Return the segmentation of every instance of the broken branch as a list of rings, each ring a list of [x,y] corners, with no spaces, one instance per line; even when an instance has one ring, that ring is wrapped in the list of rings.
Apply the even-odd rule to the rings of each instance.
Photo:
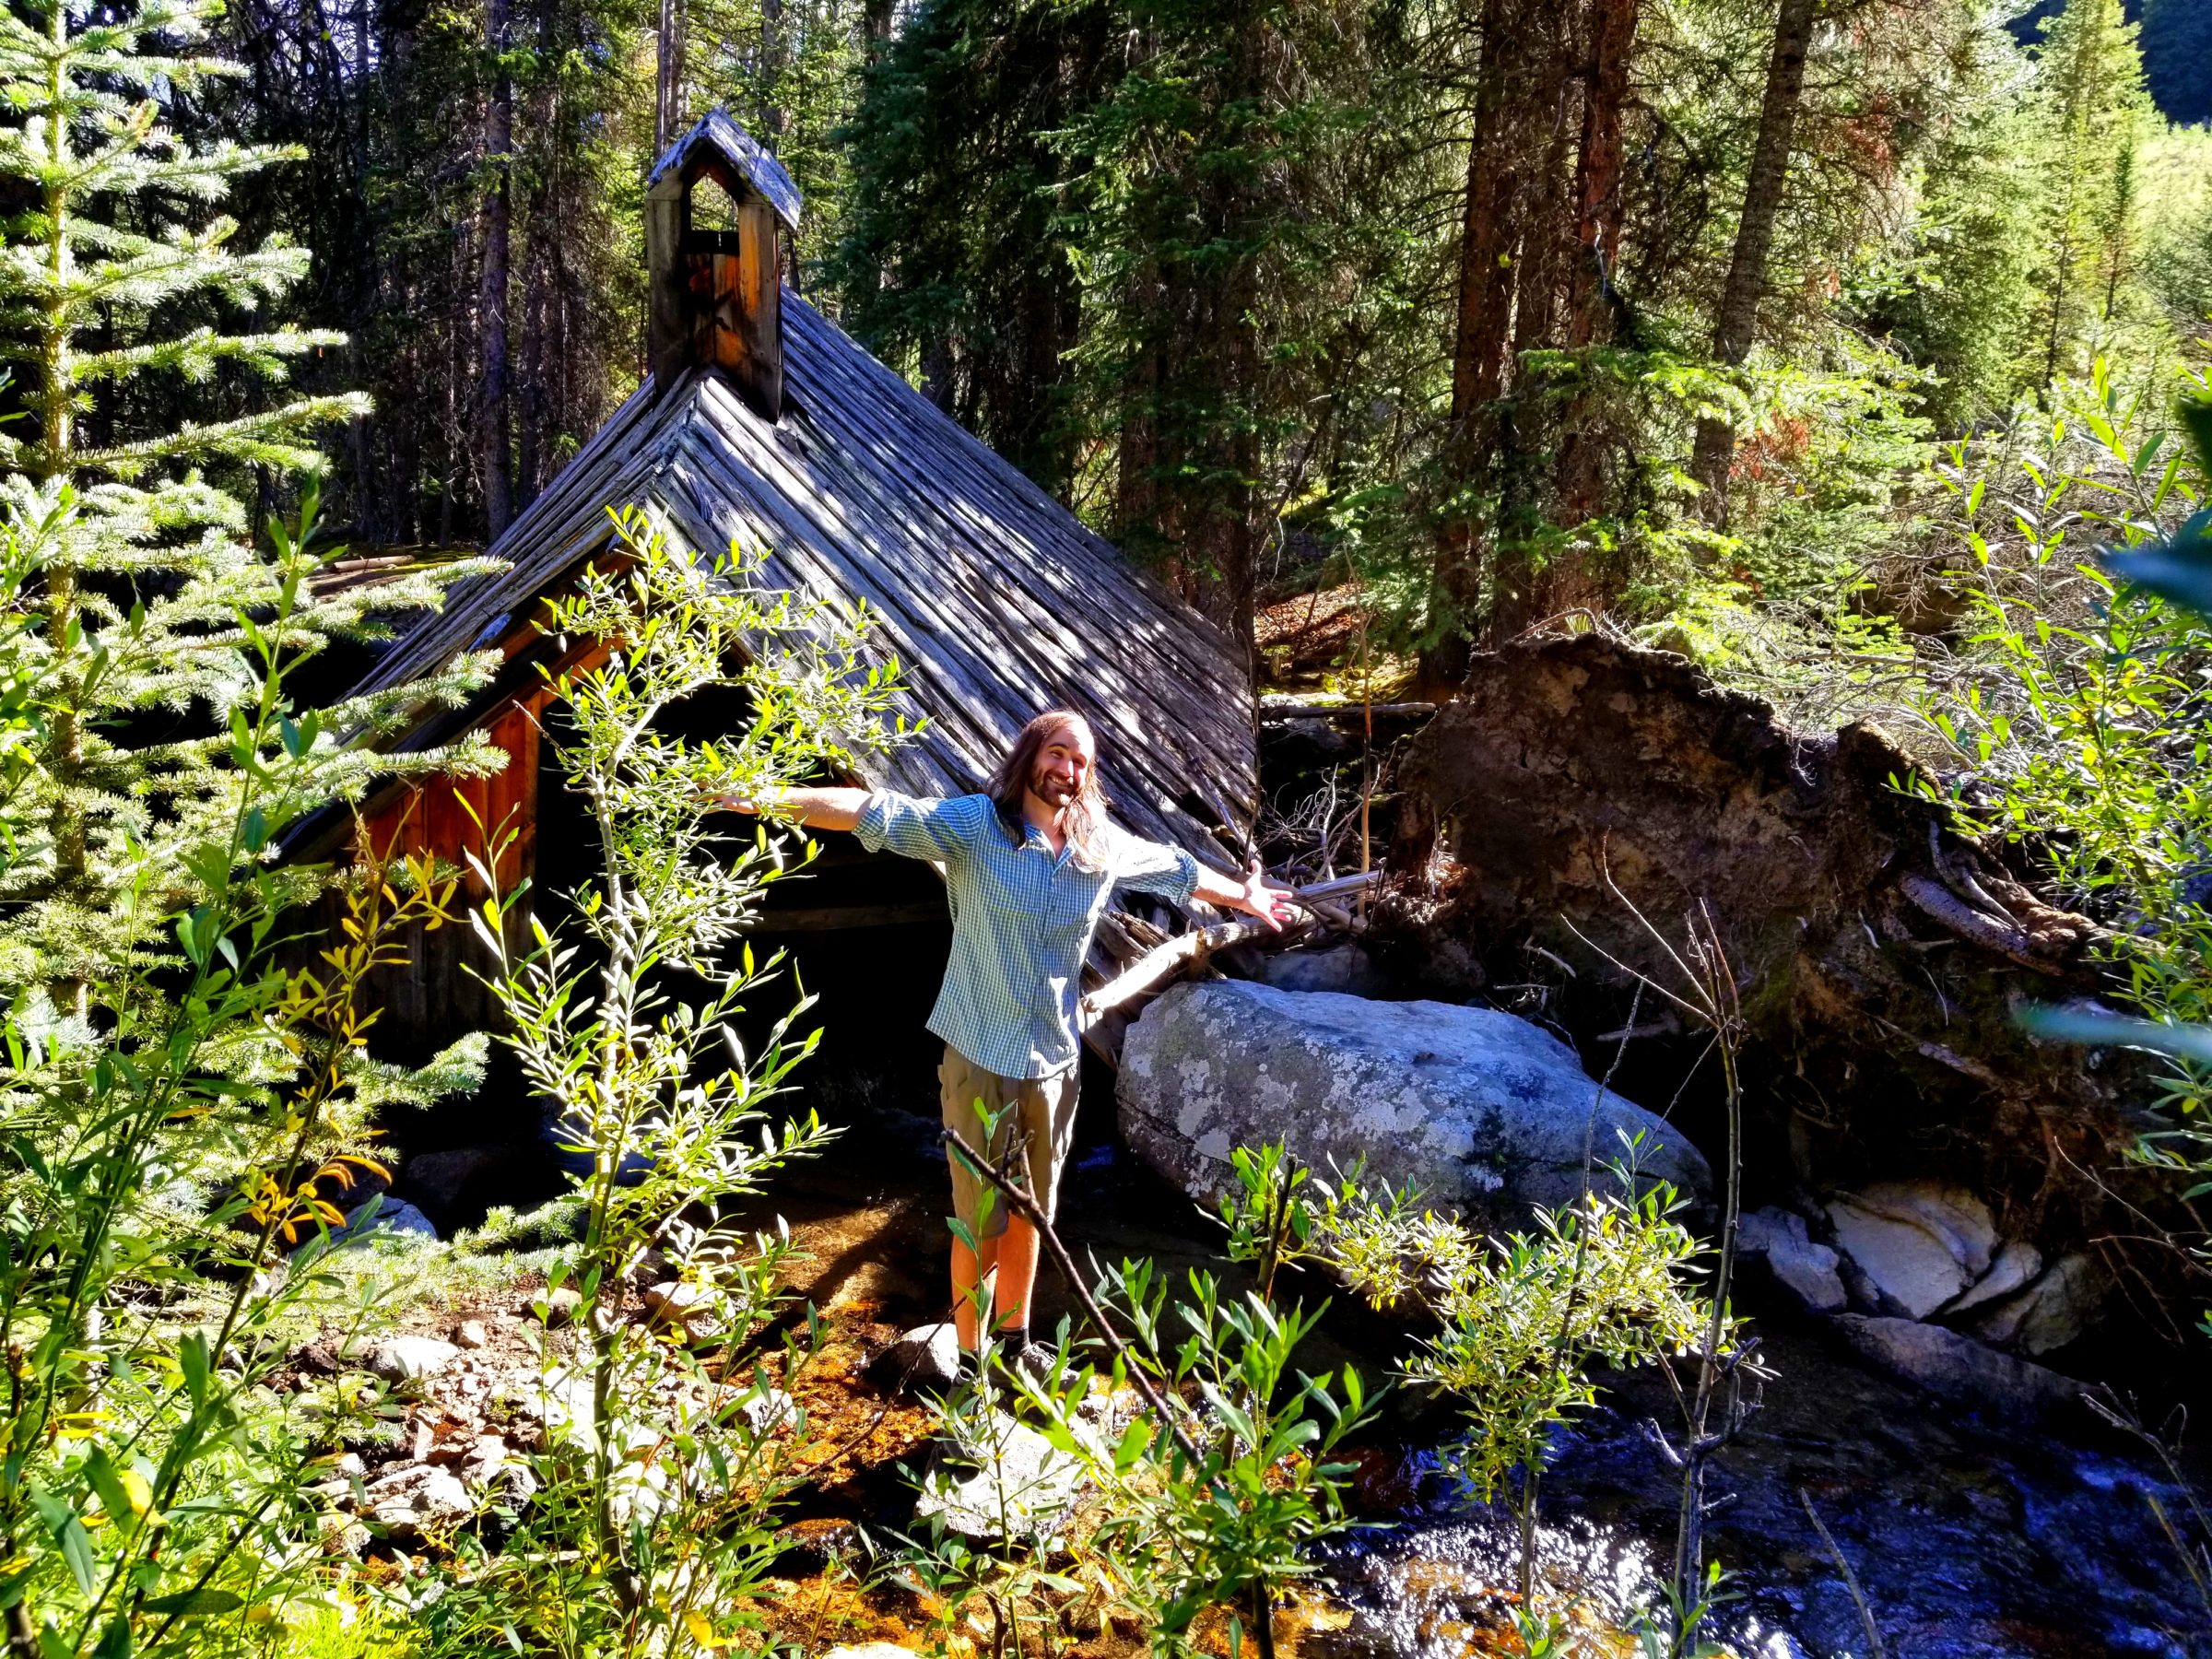
[[[1202,1461],[1198,1452],[1096,1301],[1053,1228],[1030,1195],[995,1168],[956,1130],[948,1126],[941,1132],[966,1165],[996,1190],[1011,1209],[1035,1230],[1086,1317],[1114,1355],[1150,1411],[1194,1466]]]

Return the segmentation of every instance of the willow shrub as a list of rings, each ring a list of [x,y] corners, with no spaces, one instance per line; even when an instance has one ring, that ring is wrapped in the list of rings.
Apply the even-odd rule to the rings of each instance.
[[[1533,1536],[1535,1477],[1550,1453],[1552,1430],[1594,1399],[1594,1366],[1639,1364],[1698,1347],[1712,1313],[1694,1287],[1703,1246],[1680,1224],[1677,1194],[1620,1166],[1621,1194],[1595,1191],[1577,1204],[1536,1212],[1531,1231],[1488,1241],[1408,1191],[1371,1187],[1358,1171],[1324,1179],[1277,1144],[1233,1152],[1234,1186],[1219,1206],[1230,1258],[1252,1265],[1254,1284],[1240,1295],[1205,1271],[1175,1288],[1148,1262],[1124,1262],[1100,1273],[1092,1297],[1117,1336],[1076,1344],[1064,1327],[1050,1380],[989,1371],[954,1394],[947,1418],[974,1433],[1011,1394],[1058,1453],[1080,1467],[1082,1499],[1030,1528],[1001,1561],[935,1536],[904,1568],[942,1598],[982,1598],[1008,1630],[1053,1623],[1053,1597],[1097,1602],[1105,1584],[1161,1655],[1191,1653],[1204,1638],[1200,1615],[1219,1608],[1232,1642],[1269,1649],[1267,1614],[1287,1585],[1315,1571],[1313,1546],[1356,1524],[1345,1510],[1348,1445],[1375,1418],[1382,1396],[1351,1367],[1313,1376],[1298,1369],[1297,1353],[1327,1310],[1283,1303],[1278,1292],[1286,1268],[1318,1267],[1380,1308],[1414,1300],[1437,1320],[1400,1368],[1409,1382],[1442,1391],[1458,1405],[1466,1431],[1453,1451],[1459,1472],[1487,1499],[1518,1469],[1525,1545]]]
[[[772,1124],[767,1109],[820,1036],[794,1031],[811,999],[800,996],[749,1053],[735,1023],[777,975],[781,958],[758,959],[743,935],[769,885],[794,868],[772,826],[734,842],[709,816],[715,796],[754,796],[899,737],[897,667],[864,661],[866,622],[758,585],[759,559],[745,553],[697,563],[634,510],[614,515],[619,558],[592,570],[542,626],[565,641],[606,647],[552,683],[565,731],[559,759],[588,816],[598,871],[573,897],[573,922],[554,933],[534,915],[527,953],[511,950],[509,918],[523,892],[495,892],[477,925],[500,964],[494,982],[524,1075],[558,1114],[556,1130],[581,1171],[571,1178],[582,1235],[550,1279],[582,1292],[574,1343],[541,1353],[551,1443],[535,1465],[538,1489],[516,1533],[426,1615],[431,1650],[478,1652],[494,1645],[593,1657],[745,1644],[746,1599],[767,1571],[776,1500],[794,1485],[804,1418],[787,1390],[807,1353],[805,1337],[775,1342],[776,1270],[792,1248],[786,1237],[747,1230],[731,1213],[779,1167],[818,1147],[830,1133],[814,1117]],[[720,741],[693,742],[662,728],[664,714],[717,687],[745,694],[751,721]],[[641,1303],[641,1282],[667,1285],[656,1312]],[[497,857],[478,865],[490,888]]]
[[[2169,425],[2155,392],[2124,393],[2100,362],[2089,383],[2063,388],[2048,411],[1993,441],[1956,446],[1943,473],[1948,501],[1946,528],[1966,555],[1954,577],[1971,610],[1959,660],[1934,678],[1920,712],[1962,763],[1943,786],[1923,779],[1917,786],[1947,801],[1964,830],[2016,843],[2041,867],[2056,898],[2108,928],[2102,948],[2136,1008],[2159,1022],[2199,1025],[2212,1018],[2212,791],[2206,788],[2212,638],[2199,616],[2112,573],[2094,554],[2155,547],[2206,496],[2206,466]],[[2212,1071],[2177,1058],[2165,1077],[2170,1123],[2137,1145],[2148,1162],[2203,1168],[2212,1158],[2212,1134],[2204,1126]]]

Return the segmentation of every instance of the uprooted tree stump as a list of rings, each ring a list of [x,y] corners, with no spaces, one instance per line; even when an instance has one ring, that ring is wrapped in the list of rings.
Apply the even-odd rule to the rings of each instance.
[[[2170,1183],[2122,1157],[2143,1123],[2140,1064],[2037,1041],[2015,1023],[2018,1005],[2096,994],[2095,925],[2039,900],[2003,854],[1951,836],[1941,809],[1905,790],[1914,763],[1885,733],[1864,723],[1828,735],[1791,732],[1762,700],[1718,687],[1687,660],[1591,635],[1530,643],[1477,660],[1464,692],[1417,737],[1403,764],[1392,893],[1377,918],[1378,948],[1403,982],[1438,994],[1484,994],[1564,1029],[1600,1074],[1614,1058],[1634,985],[1604,957],[1657,974],[1663,955],[1624,898],[1680,946],[1686,912],[1702,901],[1726,941],[1743,989],[1750,1203],[1823,1195],[1888,1177],[1933,1175],[1985,1194],[2008,1236],[2035,1239],[2048,1255],[2094,1249],[2147,1311],[2167,1305],[2189,1267],[2178,1251],[2112,1243],[2190,1228]],[[1647,992],[1619,1081],[1628,1095],[1658,1111],[1678,1093],[1700,1143],[1713,1154],[1712,1067],[1683,1087],[1708,1039],[1679,1028]]]

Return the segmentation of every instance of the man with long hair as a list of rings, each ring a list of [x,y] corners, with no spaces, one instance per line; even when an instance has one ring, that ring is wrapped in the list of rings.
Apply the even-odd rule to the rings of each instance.
[[[1077,1018],[1082,963],[1112,890],[1124,886],[1185,904],[1193,899],[1249,913],[1278,929],[1289,914],[1288,890],[1265,879],[1256,858],[1241,879],[1208,869],[1184,850],[1138,839],[1111,823],[1098,777],[1095,736],[1081,714],[1054,709],[1029,722],[983,793],[943,800],[841,787],[786,789],[772,798],[725,803],[823,829],[853,831],[864,847],[935,861],[943,867],[955,929],[949,962],[928,1028],[947,1044],[939,1075],[944,1122],[997,1161],[1020,1147],[1016,1171],[1048,1220],[1075,1126],[1079,1056]],[[980,1289],[987,1284],[1000,1338],[1019,1354],[1029,1354],[1028,1312],[1040,1247],[1034,1228],[996,1201],[983,1218],[981,1181],[955,1157],[951,1161],[956,1212],[978,1241],[974,1251],[955,1237],[950,1263],[955,1317],[963,1351],[978,1349]],[[986,1137],[983,1112],[990,1112],[998,1131]]]

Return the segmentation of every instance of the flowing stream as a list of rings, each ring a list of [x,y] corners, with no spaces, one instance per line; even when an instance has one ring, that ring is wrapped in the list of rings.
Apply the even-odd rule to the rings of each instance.
[[[1870,1371],[1809,1333],[1769,1332],[1768,1354],[1780,1374],[1744,1434],[1717,1457],[1710,1489],[1729,1499],[1709,1524],[1710,1552],[1730,1573],[1712,1630],[1746,1659],[1871,1653],[1861,1612],[1799,1496],[1806,1494],[1857,1579],[1891,1659],[1982,1659],[1985,1656],[2202,1655],[2212,1653],[2211,1621],[2150,1501],[2185,1525],[2190,1495],[2141,1458],[1954,1414]],[[1402,1472],[1406,1499],[1398,1519],[1330,1552],[1329,1582],[1355,1613],[1334,1652],[1446,1658],[1482,1652],[1478,1633],[1503,1617],[1500,1587],[1517,1582],[1518,1536],[1513,1516],[1474,1500],[1432,1453],[1415,1451]],[[1618,1623],[1653,1605],[1671,1557],[1678,1485],[1648,1425],[1668,1421],[1672,1397],[1647,1377],[1624,1377],[1560,1444],[1543,1488],[1542,1576]]]
[[[1853,1596],[1799,1496],[1808,1498],[1858,1580],[1890,1659],[2088,1659],[2105,1654],[2212,1659],[2212,1620],[2150,1501],[2186,1529],[2191,1497],[2128,1441],[2088,1418],[2055,1436],[1954,1410],[1872,1370],[1811,1324],[1748,1306],[1774,1378],[1741,1436],[1715,1457],[1708,1490],[1724,1500],[1708,1523],[1709,1552],[1729,1573],[1712,1630],[1745,1659],[1872,1653]],[[1375,1525],[1327,1551],[1327,1582],[1353,1616],[1315,1652],[1445,1659],[1492,1653],[1517,1576],[1518,1526],[1507,1509],[1483,1506],[1450,1477],[1439,1450],[1452,1429],[1448,1411],[1430,1408],[1376,1451],[1388,1475],[1363,1483],[1363,1507]],[[1546,1578],[1617,1622],[1653,1606],[1672,1555],[1680,1483],[1651,1430],[1676,1425],[1674,1396],[1654,1371],[1612,1377],[1601,1406],[1560,1436],[1544,1483],[1539,1547]],[[1097,1254],[1151,1253],[1171,1271],[1218,1263],[1206,1221],[1119,1148],[1097,1147],[1071,1175],[1068,1211]],[[1386,1376],[1411,1337],[1368,1322],[1337,1320],[1304,1361],[1313,1371],[1354,1359],[1368,1377]],[[2197,1491],[2212,1495],[2212,1460],[2184,1467]]]
[[[1806,1321],[1748,1305],[1774,1378],[1743,1433],[1715,1457],[1709,1491],[1724,1502],[1708,1524],[1708,1554],[1726,1569],[1726,1600],[1709,1630],[1741,1659],[1865,1659],[1874,1651],[1843,1575],[1806,1512],[1806,1495],[1860,1583],[1889,1659],[2090,1659],[2106,1654],[2212,1659],[2212,1621],[2151,1501],[2187,1529],[2192,1497],[2120,1435],[2088,1418],[2052,1435],[1954,1410],[1874,1371]],[[1442,1452],[1453,1429],[1449,1406],[1403,1399],[1365,1439],[1357,1507],[1368,1525],[1324,1551],[1323,1585],[1337,1606],[1328,1626],[1303,1635],[1299,1652],[1323,1659],[1389,1654],[1430,1659],[1504,1653],[1518,1545],[1513,1515],[1481,1504],[1451,1477]],[[1673,1549],[1679,1484],[1651,1428],[1675,1425],[1674,1396],[1653,1370],[1608,1378],[1600,1406],[1560,1435],[1544,1482],[1539,1559],[1553,1590],[1615,1629],[1653,1606]],[[816,1295],[833,1305],[832,1285],[892,1273],[882,1317],[908,1323],[937,1316],[942,1167],[928,1120],[888,1110],[857,1125],[811,1180],[821,1217],[806,1230],[826,1276]],[[1077,1257],[1150,1256],[1173,1283],[1193,1268],[1240,1277],[1220,1260],[1218,1229],[1125,1151],[1101,1136],[1079,1152],[1063,1187],[1063,1225]],[[1413,1341],[1410,1329],[1349,1312],[1339,1294],[1335,1313],[1300,1353],[1301,1368],[1317,1372],[1354,1361],[1370,1379],[1386,1379]],[[1047,1330],[1070,1306],[1049,1272],[1039,1285],[1038,1319]],[[872,1521],[903,1525],[912,1495],[891,1481]],[[2212,1461],[2184,1463],[2196,1490],[2212,1495]],[[1289,1288],[1288,1299],[1331,1296],[1330,1287],[1313,1279]]]

